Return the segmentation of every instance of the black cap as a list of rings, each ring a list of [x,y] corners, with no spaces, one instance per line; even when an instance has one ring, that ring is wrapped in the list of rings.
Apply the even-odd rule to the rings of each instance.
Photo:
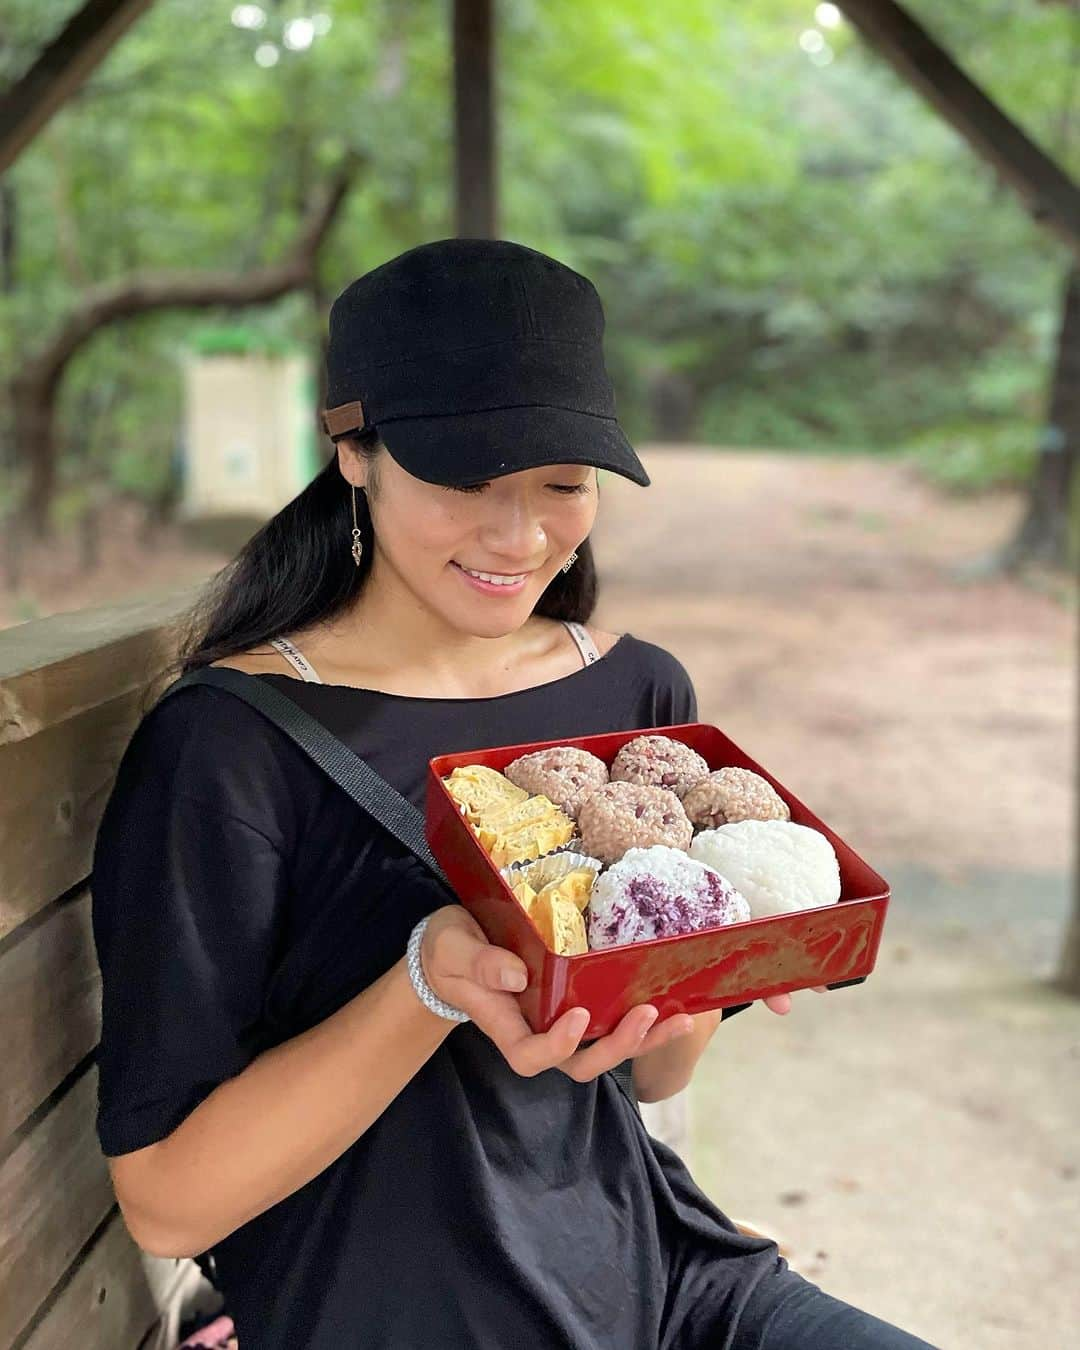
[[[616,419],[614,394],[601,351],[605,315],[592,281],[553,258],[510,240],[454,237],[418,245],[352,281],[330,308],[325,428],[333,440],[358,429],[376,427],[382,443],[408,473],[432,483],[462,486],[536,466],[570,462],[606,468],[646,487],[651,481]]]

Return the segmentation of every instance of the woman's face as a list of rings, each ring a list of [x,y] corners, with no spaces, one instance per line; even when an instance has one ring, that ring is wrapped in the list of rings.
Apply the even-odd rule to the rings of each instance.
[[[467,489],[444,487],[411,476],[383,449],[376,460],[376,477],[368,496],[376,543],[372,580],[386,567],[396,581],[453,627],[475,635],[496,636],[512,631],[526,621],[544,590],[592,528],[598,509],[596,469],[571,463],[522,470]],[[370,467],[354,457],[362,482],[368,481]]]

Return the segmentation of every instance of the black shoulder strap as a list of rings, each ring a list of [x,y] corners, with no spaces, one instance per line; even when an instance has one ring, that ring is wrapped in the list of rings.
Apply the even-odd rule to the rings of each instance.
[[[616,1065],[609,1071],[611,1076],[630,1103],[636,1112],[640,1113],[640,1108],[633,1085],[632,1072],[633,1059],[627,1059]]]

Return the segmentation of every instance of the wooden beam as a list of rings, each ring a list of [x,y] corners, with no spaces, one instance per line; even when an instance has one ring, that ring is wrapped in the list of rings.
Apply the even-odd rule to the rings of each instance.
[[[964,137],[974,149],[1021,196],[1035,220],[1052,231],[1080,258],[1080,189],[1065,170],[1028,137],[1023,130],[1002,111],[908,12],[893,0],[837,0],[840,7],[864,39]]]
[[[494,92],[494,0],[453,0],[453,58],[455,153],[455,228],[458,236],[493,238],[497,232],[497,204]]]
[[[0,100],[0,172],[6,169],[53,115],[72,95],[100,63],[132,24],[154,0],[86,0],[57,37],[42,51],[29,70]]]

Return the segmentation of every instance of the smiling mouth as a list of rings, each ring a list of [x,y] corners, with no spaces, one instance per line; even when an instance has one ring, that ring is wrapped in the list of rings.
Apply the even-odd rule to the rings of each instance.
[[[514,574],[506,574],[490,572],[469,568],[452,560],[454,565],[467,574],[479,580],[485,581],[495,585],[516,585],[532,574],[528,571]]]

